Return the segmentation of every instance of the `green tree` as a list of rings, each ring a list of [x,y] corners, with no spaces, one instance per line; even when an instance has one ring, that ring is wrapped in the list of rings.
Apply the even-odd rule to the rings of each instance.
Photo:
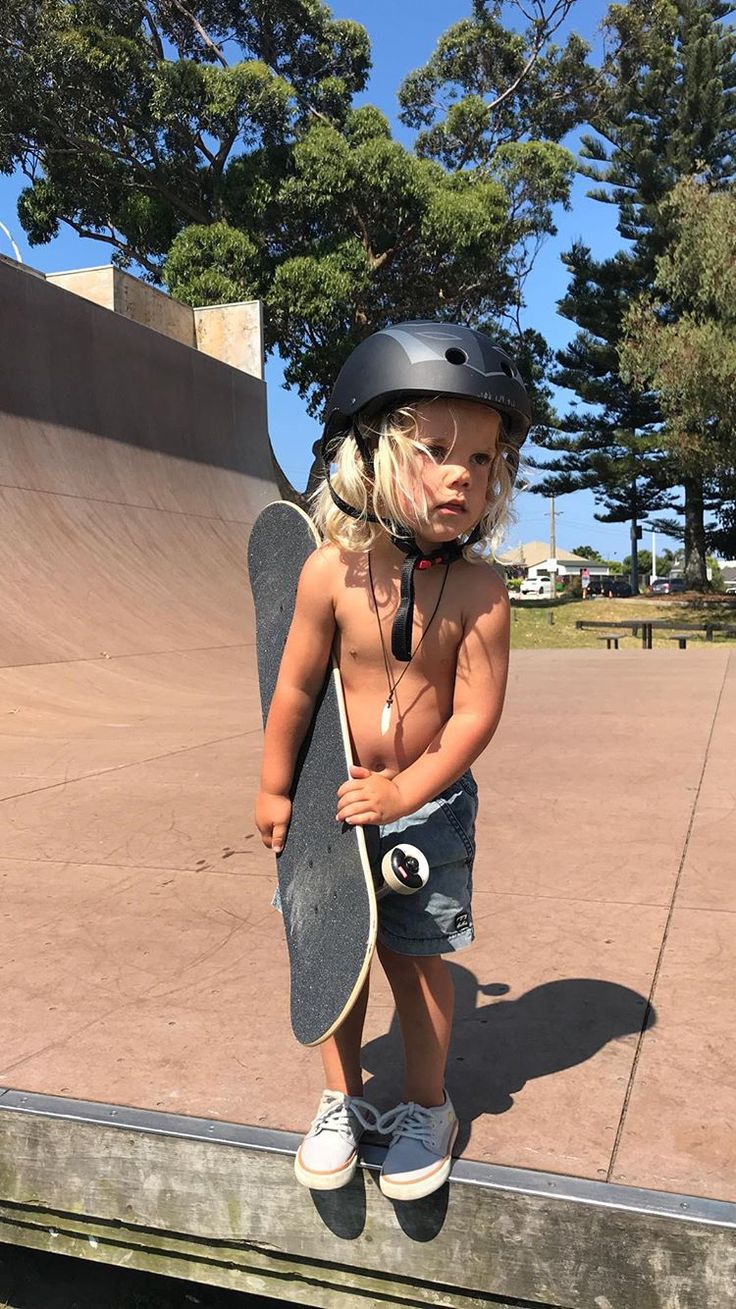
[[[620,353],[622,369],[639,385],[648,385],[658,393],[665,418],[663,435],[681,467],[702,474],[717,509],[719,488],[736,467],[736,191],[714,191],[704,182],[688,177],[679,182],[661,206],[674,235],[666,251],[657,258],[653,290],[642,294],[630,307],[625,318]],[[728,504],[718,537],[728,528]]]
[[[711,572],[711,586],[714,591],[721,592],[725,592],[725,582],[720,564],[717,558],[710,554],[707,558],[707,565]]]
[[[0,82],[4,89],[0,123],[0,168],[21,167],[31,183],[21,197],[20,217],[32,245],[50,240],[63,222],[82,235],[109,243],[119,264],[136,263],[158,282],[173,238],[188,225],[224,222],[257,237],[288,161],[284,148],[304,126],[323,117],[343,121],[355,93],[364,88],[370,64],[369,37],[357,23],[333,20],[321,0],[255,0],[251,3],[120,0],[113,6],[98,0],[8,0],[0,17]]]
[[[555,380],[575,391],[588,407],[582,419],[570,412],[561,428],[576,435],[571,439],[551,433],[540,436],[540,443],[563,451],[563,459],[549,466],[554,475],[533,489],[544,494],[588,485],[608,506],[602,521],[632,520],[663,508],[676,508],[685,520],[680,532],[685,542],[688,576],[692,585],[706,587],[704,517],[708,501],[707,471],[701,466],[683,466],[659,431],[658,394],[621,378],[617,357],[627,303],[653,284],[656,260],[671,240],[671,219],[660,203],[681,177],[699,169],[713,188],[728,186],[735,166],[732,146],[736,124],[736,62],[736,33],[725,22],[731,6],[708,0],[631,0],[610,6],[604,25],[609,46],[601,71],[598,99],[589,121],[596,134],[583,137],[581,172],[600,183],[590,194],[619,208],[618,231],[628,246],[611,259],[595,261],[582,241],[564,256],[573,278],[560,310],[582,328],[568,349],[557,356],[561,368]],[[683,485],[686,499],[683,507],[668,502],[667,491]]]
[[[736,557],[736,466],[722,472],[716,480],[717,509],[720,526],[717,530],[712,530],[710,534],[711,544],[723,557],[732,559]]]
[[[574,402],[564,420],[535,434],[536,443],[559,455],[543,463],[531,457],[528,462],[545,474],[532,488],[537,495],[560,495],[584,489],[591,490],[604,511],[593,516],[604,523],[631,522],[632,536],[631,577],[633,593],[638,591],[637,535],[640,522],[653,512],[674,507],[667,468],[656,432],[659,412],[653,397],[624,384],[619,375],[617,344],[633,278],[631,261],[622,253],[600,263],[593,260],[589,248],[577,243],[564,258],[573,275],[566,294],[557,306],[560,313],[576,322],[580,329],[569,346],[557,353],[553,382],[575,393],[585,404],[581,411]]]
[[[638,564],[639,568],[644,573],[650,574],[652,570],[652,556],[651,551],[644,549],[637,549]],[[632,556],[627,554],[622,561],[622,567],[625,572],[630,571],[632,564]]]
[[[551,142],[556,142],[583,116],[593,118],[608,87],[587,63],[588,46],[574,33],[563,48],[541,52],[540,33],[530,27],[525,39],[505,32],[500,21],[501,5],[475,3],[471,17],[451,27],[426,65],[407,78],[400,92],[404,121],[418,129],[417,152],[460,170],[472,164],[492,175],[515,167],[538,147],[515,143],[519,118],[531,124]],[[641,467],[639,430],[657,415],[650,401],[632,405],[629,397],[620,412],[604,413],[605,432],[616,434],[617,447],[603,468],[606,443],[599,417],[590,420],[590,429],[573,442],[546,427],[543,444],[566,452],[565,460],[546,465],[547,477],[531,489],[542,495],[604,485],[610,498],[601,521],[622,521],[671,504],[659,487],[648,484]],[[520,323],[526,277],[533,262],[533,245],[520,248],[515,267],[516,319]],[[549,10],[548,21],[557,30],[571,7],[562,0]],[[537,168],[549,167],[555,153],[551,143],[537,154]],[[606,358],[605,373],[617,368],[615,349],[599,341]],[[602,312],[620,319],[621,307],[607,303]],[[578,362],[572,355],[564,361],[572,372]],[[589,251],[582,251],[581,265],[589,264]],[[542,83],[550,94],[545,99],[538,94]],[[578,271],[579,283],[585,279],[583,266]],[[636,458],[632,458],[630,447],[636,442]],[[563,477],[549,476],[554,472],[565,472]],[[543,467],[530,458],[532,467]],[[568,384],[561,374],[556,380]]]
[[[537,2],[528,34],[511,34],[497,21],[492,31],[505,48],[538,45],[534,61],[500,68],[502,101],[524,107],[524,116],[511,121],[501,144],[481,162],[458,167],[395,142],[383,115],[371,106],[353,108],[353,98],[365,85],[370,59],[368,37],[360,25],[335,18],[320,0],[123,0],[113,5],[96,0],[8,0],[0,16],[0,81],[7,91],[0,114],[0,167],[22,167],[30,182],[20,201],[20,216],[31,243],[48,241],[63,223],[110,244],[115,263],[136,265],[183,300],[199,304],[259,297],[266,302],[267,346],[280,349],[287,376],[316,415],[343,359],[361,338],[390,320],[418,316],[458,318],[484,326],[517,348],[537,385],[538,411],[544,415],[546,346],[531,329],[520,335],[514,319],[518,272],[551,229],[552,206],[567,199],[573,171],[572,157],[551,139],[575,119],[574,99],[569,91],[563,113],[559,92],[571,77],[554,73],[565,57],[549,43],[560,0]]]
[[[574,32],[561,48],[551,40],[574,6],[575,0],[537,0],[530,12],[521,2],[515,6],[529,21],[521,32],[504,26],[502,0],[472,0],[471,15],[446,30],[426,64],[407,75],[399,91],[402,122],[417,131],[416,152],[421,158],[435,160],[457,176],[470,169],[499,182],[510,199],[509,215],[518,237],[510,261],[516,329],[520,336],[525,283],[544,236],[556,233],[552,208],[556,202],[568,207],[570,154],[558,143],[575,126],[585,120],[595,91],[595,76],[587,61],[589,46]]]
[[[598,551],[593,547],[588,545],[574,546],[572,553],[588,559],[602,562],[602,557]]]
[[[668,548],[658,554],[657,561],[657,576],[669,576],[672,571],[682,571],[684,563],[684,551],[674,551]]]

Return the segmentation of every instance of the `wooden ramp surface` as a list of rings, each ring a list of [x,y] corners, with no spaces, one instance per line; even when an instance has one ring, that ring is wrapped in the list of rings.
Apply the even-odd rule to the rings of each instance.
[[[127,1223],[127,1246],[182,1239],[175,1198],[189,1196],[196,1216],[211,1204],[225,1156],[180,1155],[182,1132],[144,1135],[157,1160],[109,1142],[110,1124],[73,1127],[44,1104],[46,1096],[174,1115],[291,1134],[307,1127],[320,1092],[319,1056],[296,1046],[289,1033],[286,959],[278,916],[270,909],[274,870],[251,822],[261,736],[245,553],[250,522],[276,492],[270,477],[263,384],[0,262],[0,299],[8,332],[0,360],[0,530],[3,564],[3,616],[0,625],[0,1078],[8,1093],[0,1099],[0,1238],[52,1245],[66,1224],[78,1252],[122,1259],[103,1238],[105,1224]],[[481,796],[475,906],[478,942],[452,962],[458,1005],[448,1084],[464,1124],[461,1167],[507,1168],[499,1209],[497,1183],[460,1176],[445,1198],[446,1219],[430,1208],[424,1228],[408,1230],[365,1175],[365,1228],[333,1230],[307,1195],[290,1190],[289,1135],[263,1153],[225,1143],[230,1197],[239,1166],[248,1202],[195,1232],[200,1276],[221,1240],[225,1267],[235,1245],[289,1262],[304,1303],[337,1303],[340,1264],[365,1270],[365,1303],[384,1303],[377,1276],[409,1279],[396,1303],[489,1303],[481,1294],[597,1309],[722,1309],[733,1302],[733,1218],[736,1201],[736,1068],[732,1014],[736,977],[734,850],[736,843],[736,660],[726,647],[699,650],[537,651],[513,654],[505,719],[476,770]],[[653,1245],[659,1273],[636,1241],[642,1223],[619,1233],[619,1260],[641,1267],[636,1302],[608,1268],[595,1291],[569,1269],[595,1267],[601,1232],[548,1216],[520,1218],[509,1198],[530,1174],[564,1181],[669,1193],[671,1213]],[[365,1046],[368,1095],[387,1108],[400,1094],[399,1040],[388,989],[377,970]],[[563,1258],[554,1277],[525,1256],[530,1234],[541,1232]],[[441,1280],[428,1250],[440,1251],[454,1299],[430,1299],[422,1274]],[[693,1222],[701,1240],[677,1245],[695,1199],[727,1205]],[[258,1228],[269,1184],[278,1213],[301,1215],[295,1227]],[[313,1292],[305,1269],[319,1259],[320,1231],[332,1283]],[[585,1211],[574,1195],[565,1214]]]

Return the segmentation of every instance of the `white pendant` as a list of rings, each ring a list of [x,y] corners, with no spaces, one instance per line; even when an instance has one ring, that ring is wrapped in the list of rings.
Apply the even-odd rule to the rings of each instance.
[[[387,700],[383,708],[381,718],[381,735],[385,735],[389,729],[391,718],[391,702]]]

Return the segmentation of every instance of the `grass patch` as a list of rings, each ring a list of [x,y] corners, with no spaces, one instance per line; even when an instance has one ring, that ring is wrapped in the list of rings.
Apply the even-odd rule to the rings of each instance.
[[[605,623],[632,619],[665,620],[682,626],[682,631],[692,624],[709,621],[736,626],[736,597],[724,599],[640,596],[620,599],[596,598],[592,600],[554,604],[536,601],[528,609],[525,602],[512,604],[511,625],[511,647],[516,649],[569,648],[605,648],[596,630],[576,630],[575,623],[580,619]],[[620,649],[641,647],[641,632],[637,637],[620,628]],[[654,647],[677,648],[676,644],[667,639],[668,634],[655,628],[653,634]],[[693,633],[690,639],[694,644],[711,646],[705,639],[705,633]],[[716,634],[712,645],[736,645],[736,640],[724,638]]]

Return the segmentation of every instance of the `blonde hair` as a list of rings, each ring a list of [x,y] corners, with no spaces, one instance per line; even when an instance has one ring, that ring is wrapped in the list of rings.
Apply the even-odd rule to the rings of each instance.
[[[358,416],[335,452],[331,482],[337,494],[359,511],[360,517],[354,518],[344,513],[332,499],[326,475],[322,478],[310,499],[312,517],[323,538],[352,553],[366,553],[383,533],[412,536],[416,529],[408,523],[401,507],[402,501],[411,503],[420,530],[429,525],[429,508],[423,488],[414,477],[418,459],[428,448],[419,438],[419,417],[416,403],[393,408],[367,420]],[[480,520],[480,535],[477,543],[463,547],[463,557],[470,562],[479,562],[488,552],[493,555],[518,517],[511,505],[514,488],[514,473],[519,453],[500,427],[496,451],[489,466],[488,493],[485,510]],[[372,478],[365,466],[354,434],[356,429],[373,453],[374,473]],[[454,426],[454,440],[457,435],[457,420],[449,404]],[[367,513],[375,515],[377,522],[368,522]]]

